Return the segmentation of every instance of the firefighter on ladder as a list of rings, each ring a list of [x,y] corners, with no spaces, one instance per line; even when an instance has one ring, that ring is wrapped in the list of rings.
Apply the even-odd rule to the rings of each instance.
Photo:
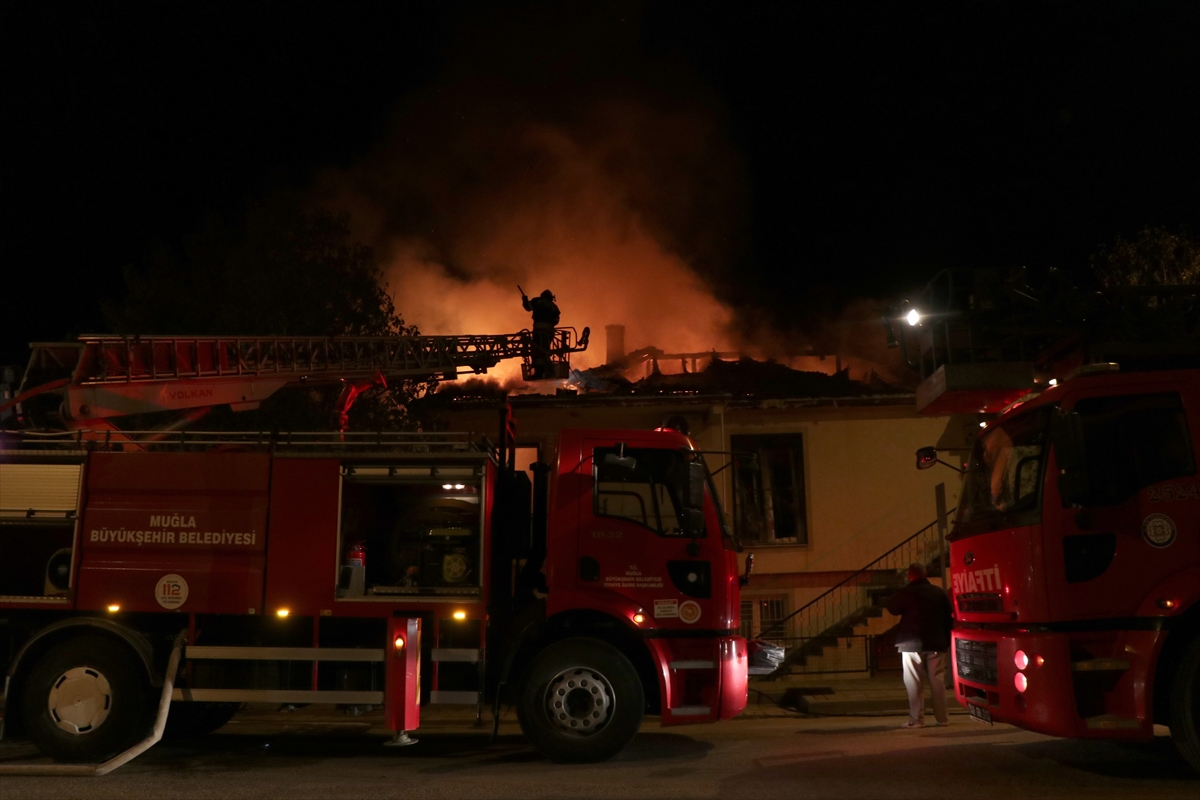
[[[533,361],[535,378],[544,378],[552,376],[551,347],[560,317],[560,311],[555,302],[555,295],[547,288],[537,297],[531,300],[522,292],[522,301],[524,309],[532,313],[533,325]]]

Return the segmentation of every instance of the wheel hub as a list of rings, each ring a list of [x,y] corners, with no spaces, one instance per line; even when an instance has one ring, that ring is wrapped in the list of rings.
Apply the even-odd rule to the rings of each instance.
[[[550,719],[559,730],[580,736],[587,736],[604,727],[611,717],[615,706],[615,699],[610,682],[600,673],[584,667],[573,667],[561,671],[548,682],[546,697],[546,708]]]
[[[112,692],[108,681],[104,675],[91,667],[77,667],[66,671],[55,681],[49,693],[47,702],[49,714],[59,728],[68,733],[78,735],[92,732],[102,724],[109,714],[112,706]]]

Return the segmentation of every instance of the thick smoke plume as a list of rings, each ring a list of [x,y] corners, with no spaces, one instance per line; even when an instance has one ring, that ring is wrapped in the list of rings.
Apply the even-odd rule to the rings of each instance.
[[[729,143],[721,108],[686,69],[623,62],[611,35],[597,38],[605,47],[590,50],[586,37],[568,43],[527,33],[539,24],[534,18],[509,23],[499,14],[492,28],[464,33],[462,48],[471,53],[461,74],[448,75],[399,110],[387,136],[371,156],[350,168],[326,172],[318,181],[314,201],[350,213],[354,234],[382,254],[388,288],[405,320],[428,334],[510,333],[531,326],[516,285],[532,296],[548,288],[556,294],[564,326],[591,327],[594,345],[571,361],[579,369],[605,362],[604,325],[624,324],[626,350],[654,346],[670,353],[720,351],[787,360],[797,367],[833,372],[835,359],[794,359],[810,347],[795,335],[764,329],[744,301],[735,310],[718,287],[735,285],[738,270],[746,268],[749,190],[741,157]],[[550,61],[562,65],[562,79],[537,82],[528,77]],[[506,383],[520,374],[511,361],[488,374]],[[863,357],[853,375],[867,374],[874,359]],[[580,28],[617,23],[605,17]],[[825,339],[845,339],[845,330]]]
[[[606,100],[557,120],[529,118],[485,97],[483,87],[473,87],[454,101],[440,95],[403,116],[395,137],[364,165],[323,177],[320,194],[325,203],[350,211],[357,237],[374,245],[383,257],[388,287],[405,319],[430,334],[505,333],[530,327],[529,315],[521,307],[518,283],[531,297],[549,287],[556,295],[565,326],[592,327],[595,346],[573,362],[583,368],[604,362],[604,325],[624,323],[629,349],[653,345],[675,353],[740,349],[731,331],[733,313],[697,274],[669,233],[663,216],[688,217],[702,212],[714,194],[728,193],[724,220],[714,222],[716,228],[731,228],[737,213],[736,159],[723,146],[712,124],[696,111],[653,109],[639,102]],[[460,126],[453,108],[470,108],[470,122]],[[491,373],[502,378],[516,369],[514,364]],[[698,185],[706,177],[720,185]]]

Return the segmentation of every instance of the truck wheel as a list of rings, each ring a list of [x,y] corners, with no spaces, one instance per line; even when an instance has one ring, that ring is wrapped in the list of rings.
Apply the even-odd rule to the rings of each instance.
[[[645,700],[641,682],[631,662],[617,649],[601,641],[585,638],[572,638],[553,644],[538,655],[526,672],[518,704],[518,714],[522,730],[540,752],[555,762],[587,763],[603,761],[617,755],[631,742],[641,724]]]
[[[1200,635],[1190,643],[1176,672],[1171,690],[1171,709],[1170,730],[1176,746],[1185,759],[1195,770],[1200,771]]]
[[[53,647],[32,667],[26,685],[23,709],[28,735],[39,750],[58,762],[96,762],[106,760],[132,746],[147,734],[150,719],[147,682],[142,664],[127,647],[105,637],[87,636],[68,640]]]
[[[224,726],[242,707],[243,703],[229,702],[172,702],[163,734],[163,738],[176,740],[204,736],[214,732]]]

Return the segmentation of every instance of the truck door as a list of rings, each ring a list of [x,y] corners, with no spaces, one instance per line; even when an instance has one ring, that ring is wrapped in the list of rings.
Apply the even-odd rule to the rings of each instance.
[[[725,628],[724,587],[714,593],[714,559],[722,556],[719,536],[711,542],[703,529],[688,533],[684,506],[688,477],[688,462],[682,451],[674,449],[626,446],[591,440],[586,449],[592,456],[593,490],[590,503],[580,504],[579,585],[581,589],[598,586],[621,595],[639,606],[656,627]]]
[[[1088,464],[1088,489],[1081,512],[1062,507],[1053,488],[1046,515],[1057,517],[1057,524],[1049,524],[1045,550],[1050,578],[1048,584],[1053,607],[1080,617],[1117,617],[1133,613],[1138,602],[1164,577],[1200,560],[1200,485],[1197,480],[1196,460],[1184,396],[1175,387],[1142,385],[1144,392],[1081,397],[1070,404],[1081,417]],[[1061,536],[1061,542],[1049,541],[1055,534]]]

